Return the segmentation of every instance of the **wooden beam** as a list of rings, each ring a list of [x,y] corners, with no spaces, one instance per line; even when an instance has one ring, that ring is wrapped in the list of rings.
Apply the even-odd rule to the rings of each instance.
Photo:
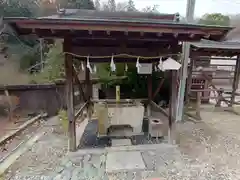
[[[240,55],[237,56],[237,57],[235,69],[234,74],[234,78],[232,86],[232,93],[230,102],[229,106],[232,107],[235,101],[236,93],[236,92],[238,88],[239,83],[240,69]]]
[[[74,65],[72,65],[73,67],[73,73],[74,77],[78,84],[79,90],[82,97],[85,102],[87,101],[87,97],[86,99],[84,91],[82,85],[82,84],[77,75],[76,68],[75,70]]]
[[[71,151],[76,151],[76,127],[74,115],[74,102],[73,81],[73,60],[71,55],[67,54],[65,54],[65,65],[66,83],[66,97],[67,107],[68,123],[69,121],[68,128],[69,147],[70,152]],[[66,37],[65,39],[64,37],[63,50],[64,51],[71,51],[71,39],[68,38],[70,37]]]
[[[164,49],[150,48],[128,48],[128,47],[124,49],[119,47],[74,47],[72,51],[72,53],[77,54],[75,55],[85,56],[84,60],[86,61],[86,57],[90,54],[92,55],[90,56],[110,56],[113,54],[126,54],[138,56],[151,57],[157,57],[155,61],[155,62],[159,62],[159,54],[160,52],[162,56],[166,55],[167,56],[170,54],[179,54],[180,50],[180,48],[178,48],[172,47],[171,49],[167,49],[167,47]],[[107,62],[111,62],[108,60],[112,58],[104,58],[106,59],[99,58],[95,58],[97,59],[90,58],[90,61],[93,62],[102,62],[100,61]],[[121,56],[123,57],[115,57],[114,60],[118,61],[118,59],[120,60],[122,59],[125,63],[128,59],[129,61],[131,61],[129,57],[125,56]],[[140,59],[141,62],[146,61],[147,64],[148,62],[148,60],[146,59]],[[134,63],[136,60],[136,58],[132,58]],[[127,60],[123,60],[126,59],[127,59]]]
[[[164,116],[169,117],[169,113],[164,109],[155,103],[156,102],[151,101],[150,103],[153,108],[155,108],[164,115]]]
[[[156,96],[159,92],[164,82],[164,78],[162,79],[161,80],[159,83],[158,87],[155,91],[152,98],[154,100]]]
[[[188,28],[186,30],[186,26],[182,26],[182,28],[180,24],[178,27],[173,27],[173,25],[166,24],[154,25],[147,23],[144,25],[138,25],[133,23],[131,24],[126,23],[124,24],[116,24],[114,25],[109,23],[107,24],[100,24],[78,23],[68,23],[64,22],[58,23],[55,22],[51,23],[43,23],[32,23],[21,21],[20,20],[17,24],[18,28],[29,29],[33,29],[31,28],[40,29],[48,29],[63,30],[67,30],[71,29],[76,30],[82,30],[103,31],[120,31],[125,32],[126,30],[129,32],[139,32],[164,33],[195,34],[204,35],[206,39],[207,38],[211,37],[208,35],[216,35],[223,36],[223,31],[221,30],[212,29],[208,28],[209,29],[203,29],[198,27]]]
[[[80,116],[83,114],[85,108],[87,108],[89,102],[87,101],[86,101],[75,114],[75,120]]]

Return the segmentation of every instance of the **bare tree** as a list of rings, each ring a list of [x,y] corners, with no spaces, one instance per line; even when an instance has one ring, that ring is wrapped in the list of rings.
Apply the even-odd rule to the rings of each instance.
[[[143,12],[148,12],[155,13],[159,13],[158,8],[160,6],[156,5],[152,5],[154,6],[148,6],[142,9]]]

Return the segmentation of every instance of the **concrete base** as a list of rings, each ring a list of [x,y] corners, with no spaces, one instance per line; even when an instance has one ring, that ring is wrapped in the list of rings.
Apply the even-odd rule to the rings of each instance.
[[[112,139],[112,146],[116,146],[114,147],[119,146],[128,146],[132,145],[131,140],[129,139]]]
[[[152,137],[163,137],[163,124],[161,120],[156,118],[149,118],[149,135]]]
[[[123,104],[108,104],[103,102],[101,103],[97,103],[95,106],[97,116],[99,124],[98,123],[98,128],[99,136],[107,135],[107,130],[112,126],[125,126],[129,125],[132,129],[133,133],[138,134],[142,132],[142,125],[144,112],[144,108],[142,104],[137,102],[136,103],[136,104],[127,103]]]
[[[120,104],[122,105],[114,105],[108,106],[109,121],[109,125],[107,128],[111,127],[109,126],[124,125],[130,125],[132,128],[134,133],[140,133],[142,130],[142,124],[144,113],[144,109],[143,105],[140,104],[136,105]]]
[[[138,170],[142,170],[146,168],[142,157],[140,152],[133,151],[131,152],[111,152],[107,154],[106,167],[106,172],[111,173],[121,171]]]

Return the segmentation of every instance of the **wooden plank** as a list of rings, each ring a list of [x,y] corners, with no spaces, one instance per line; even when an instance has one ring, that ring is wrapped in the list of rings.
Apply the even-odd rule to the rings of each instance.
[[[23,131],[29,126],[33,124],[39,120],[43,117],[47,116],[47,114],[45,113],[43,114],[41,114],[34,117],[29,120],[20,126],[15,130],[12,131],[8,134],[0,139],[0,146],[4,144],[9,140],[13,138],[13,137],[17,135]]]
[[[66,83],[66,98],[67,106],[68,124],[69,122],[68,128],[69,146],[69,150],[72,151],[76,151],[76,127],[74,115],[74,104],[73,99],[74,101],[73,76],[73,60],[71,55],[67,54],[65,54],[65,65]],[[66,37],[64,40],[63,49],[65,51],[70,51],[71,49],[71,39],[68,38],[70,37]]]
[[[8,155],[8,156],[3,159],[2,160],[0,164],[0,180],[2,176],[17,159],[26,152],[30,149],[32,148],[33,144],[43,136],[46,132],[42,131],[39,132],[28,140],[26,143],[22,144]]]
[[[209,92],[214,91],[218,92],[223,91],[229,91],[229,89],[192,89],[189,91],[194,92]]]
[[[204,97],[206,96],[202,96],[201,99],[204,100],[210,99],[214,99],[218,100],[222,98],[218,96],[217,97],[209,96]],[[191,100],[195,100],[198,98],[196,97],[190,97]],[[231,98],[231,96],[224,96],[224,98]],[[226,101],[228,101],[227,99]],[[198,93],[198,92],[197,91],[197,93]]]
[[[144,103],[148,101],[148,99],[147,98],[144,98],[140,99],[120,99],[119,103],[129,103],[140,102],[144,102]],[[109,103],[116,103],[116,99],[92,99],[91,101],[94,103],[104,102]]]

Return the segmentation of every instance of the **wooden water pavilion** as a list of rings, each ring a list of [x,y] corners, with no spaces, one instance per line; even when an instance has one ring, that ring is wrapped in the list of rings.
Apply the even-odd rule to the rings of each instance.
[[[18,35],[27,35],[34,34],[41,38],[49,38],[53,39],[58,38],[63,39],[63,51],[65,54],[66,88],[67,92],[67,108],[69,124],[69,145],[70,151],[75,151],[77,146],[76,139],[76,119],[82,114],[83,109],[87,108],[90,115],[92,105],[90,83],[90,71],[86,67],[85,82],[87,86],[87,90],[85,94],[78,79],[77,74],[73,62],[73,58],[77,56],[79,60],[86,62],[88,60],[92,63],[110,62],[113,55],[114,61],[127,63],[136,61],[139,56],[139,63],[158,63],[161,56],[168,57],[179,56],[182,51],[180,42],[186,41],[195,42],[205,39],[216,41],[221,40],[231,28],[227,27],[211,26],[207,26],[192,24],[186,24],[179,22],[179,18],[178,14],[154,14],[134,12],[101,12],[85,10],[70,10],[66,9],[59,12],[59,14],[47,17],[37,18],[4,18],[5,22],[15,30]],[[172,87],[171,104],[169,112],[169,127],[170,131],[174,121],[174,116],[175,112],[177,91],[176,84],[177,77],[172,75]],[[81,91],[81,95],[84,97],[85,103],[79,110],[75,111],[74,106],[74,96],[73,87],[74,83],[78,83]],[[148,103],[150,104],[152,100],[152,77],[150,73],[148,76]]]
[[[192,42],[191,47],[190,56],[191,62],[189,65],[189,69],[187,89],[186,95],[187,103],[191,97],[192,98],[193,93],[197,93],[199,97],[197,101],[208,102],[210,98],[215,98],[216,102],[216,107],[220,107],[222,101],[226,103],[230,111],[233,111],[232,106],[239,103],[235,102],[236,92],[238,88],[240,72],[240,43],[232,41],[223,41],[219,42],[207,40],[202,40],[198,42]],[[211,74],[215,74],[215,70],[211,70],[210,65],[210,60],[214,57],[217,59],[222,59],[226,61],[230,60],[234,57],[238,57],[234,60],[236,60],[235,68],[233,71],[234,74],[233,77],[222,76],[218,77],[215,77]],[[215,79],[233,79],[232,84],[232,88],[230,89],[217,88],[213,81]],[[224,98],[222,93],[231,91],[231,95],[229,96],[230,100],[227,100],[225,96]],[[214,97],[210,97],[210,92],[216,92],[218,96]],[[201,65],[202,70],[198,71],[195,69]],[[193,78],[193,73],[199,74]],[[202,87],[200,88],[192,88],[195,86]],[[198,79],[198,81],[195,80]],[[200,102],[197,103],[200,104]]]

